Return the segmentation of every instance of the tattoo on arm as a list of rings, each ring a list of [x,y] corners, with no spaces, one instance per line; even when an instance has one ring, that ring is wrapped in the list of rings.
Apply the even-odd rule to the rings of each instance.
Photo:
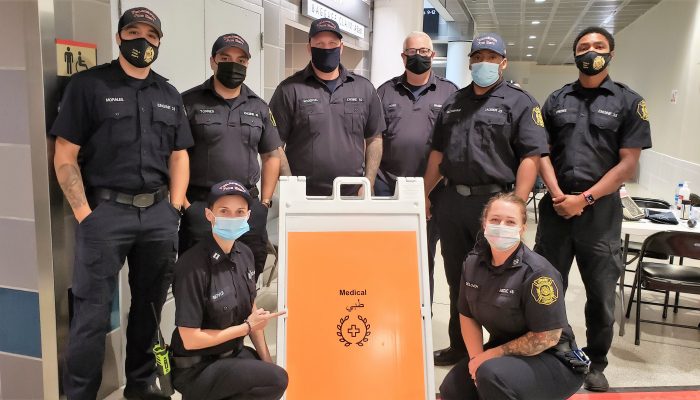
[[[504,354],[505,355],[534,356],[552,347],[557,344],[562,332],[562,328],[543,332],[530,332],[501,346]]]
[[[60,186],[72,209],[76,210],[87,203],[82,177],[78,166],[74,164],[64,164],[57,170],[57,176]]]

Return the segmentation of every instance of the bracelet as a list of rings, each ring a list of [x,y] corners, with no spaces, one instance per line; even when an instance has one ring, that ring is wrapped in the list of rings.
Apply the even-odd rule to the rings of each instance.
[[[248,335],[250,334],[252,330],[252,326],[251,325],[247,320],[248,319],[244,320],[244,322],[248,327],[248,332],[245,334]]]

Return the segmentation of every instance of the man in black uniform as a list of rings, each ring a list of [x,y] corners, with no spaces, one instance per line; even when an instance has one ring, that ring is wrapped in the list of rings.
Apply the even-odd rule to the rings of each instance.
[[[565,290],[572,262],[575,256],[588,297],[585,308],[587,332],[587,345],[584,349],[592,361],[591,371],[586,378],[585,388],[596,391],[607,391],[609,386],[603,372],[607,364],[606,355],[612,343],[616,284],[622,268],[620,250],[622,211],[618,190],[622,183],[634,175],[642,149],[652,147],[646,102],[626,86],[610,80],[607,68],[614,51],[614,39],[606,29],[593,27],[583,30],[575,40],[573,48],[579,73],[579,80],[567,85],[551,94],[544,105],[544,117],[551,147],[551,155],[540,160],[541,174],[549,192],[540,203],[540,222],[538,226],[535,250],[547,258],[563,275]]]
[[[271,313],[255,305],[256,291],[254,262],[251,250],[237,239],[248,230],[249,207],[255,200],[240,182],[226,180],[213,185],[205,203],[207,220],[213,230],[206,237],[179,258],[175,270],[173,289],[176,305],[175,328],[172,337],[174,387],[183,394],[183,400],[211,400],[238,399],[279,400],[286,388],[288,380],[286,371],[273,363],[264,336],[264,329],[270,319],[275,318],[285,312]],[[256,350],[243,345],[244,336],[249,336]]]
[[[282,141],[286,143],[285,151],[282,155],[282,174],[307,177],[307,195],[331,195],[333,179],[342,176],[366,176],[373,186],[382,155],[382,142],[381,133],[385,128],[381,105],[375,89],[367,79],[346,70],[339,60],[343,49],[342,36],[337,22],[327,18],[314,20],[310,29],[307,50],[311,55],[311,61],[305,69],[284,80],[277,88],[270,103]],[[358,190],[352,186],[343,187],[343,195],[349,195]]]
[[[54,164],[58,180],[77,220],[75,258],[72,289],[73,297],[73,315],[64,373],[64,389],[68,399],[95,399],[100,385],[105,351],[105,337],[109,329],[111,305],[120,270],[127,258],[129,263],[129,281],[132,298],[126,335],[127,341],[125,366],[127,383],[124,395],[127,399],[160,398],[154,383],[154,360],[150,350],[155,337],[156,325],[151,307],[160,313],[170,283],[177,250],[177,231],[188,179],[188,158],[186,150],[193,142],[179,93],[162,77],[151,70],[150,65],[156,58],[162,34],[160,19],[146,7],[126,10],[119,21],[116,40],[121,50],[117,60],[74,75],[64,94],[60,111],[49,134],[56,136]]]
[[[243,83],[250,56],[248,43],[237,33],[221,35],[212,46],[210,62],[214,75],[202,84],[182,93],[184,101],[196,145],[188,150],[190,161],[190,178],[180,238],[180,250],[181,254],[195,243],[210,234],[211,227],[204,215],[205,201],[211,185],[225,179],[233,179],[244,184],[255,200],[251,205],[251,231],[239,239],[253,251],[255,258],[256,280],[263,270],[267,256],[267,214],[279,175],[280,161],[278,150],[281,144],[274,121],[266,103]],[[258,198],[257,182],[262,179],[262,202]],[[259,153],[262,160],[262,170],[257,158]]]
[[[470,54],[470,66],[473,82],[446,100],[436,121],[432,141],[432,147],[424,179],[426,196],[444,176],[448,185],[436,209],[446,276],[450,291],[449,347],[435,352],[435,365],[452,365],[467,355],[461,336],[457,304],[461,266],[468,252],[473,248],[480,230],[479,217],[484,205],[493,194],[508,190],[515,184],[515,194],[526,200],[537,177],[537,166],[540,156],[547,153],[547,142],[539,107],[535,99],[521,89],[503,81],[502,74],[507,65],[505,44],[498,34],[488,33],[475,37]],[[426,197],[426,214],[430,216],[430,200]]]
[[[432,60],[435,54],[431,38],[423,32],[412,32],[406,37],[401,55],[406,68],[404,73],[386,82],[376,90],[382,102],[387,129],[383,133],[383,150],[382,159],[374,186],[375,196],[394,196],[397,177],[415,177],[424,175],[430,148],[430,138],[435,121],[444,101],[458,89],[453,83],[434,74],[432,70]],[[432,304],[433,288],[434,255],[439,236],[435,217],[427,222],[429,274],[431,299]],[[436,200],[444,189],[444,185],[438,184],[430,195],[433,207],[437,204]]]

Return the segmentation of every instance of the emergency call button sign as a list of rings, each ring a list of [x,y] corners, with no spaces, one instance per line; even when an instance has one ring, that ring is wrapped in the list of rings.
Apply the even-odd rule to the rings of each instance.
[[[57,71],[57,76],[70,76],[77,72],[89,69],[96,65],[96,44],[75,41],[62,39],[56,39]]]

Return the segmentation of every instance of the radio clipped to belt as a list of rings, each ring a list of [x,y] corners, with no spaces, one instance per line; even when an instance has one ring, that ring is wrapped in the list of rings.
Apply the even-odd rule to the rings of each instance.
[[[156,384],[163,396],[168,397],[175,393],[172,383],[171,364],[171,359],[169,347],[164,341],[160,327],[160,323],[153,302],[151,306],[157,327],[157,334],[158,340],[153,346],[152,350],[155,360],[157,377]]]
[[[588,356],[574,344],[573,349],[570,343],[564,342],[565,343],[560,343],[551,349],[551,352],[561,361],[575,372],[581,374],[587,374],[590,368],[591,362]]]

